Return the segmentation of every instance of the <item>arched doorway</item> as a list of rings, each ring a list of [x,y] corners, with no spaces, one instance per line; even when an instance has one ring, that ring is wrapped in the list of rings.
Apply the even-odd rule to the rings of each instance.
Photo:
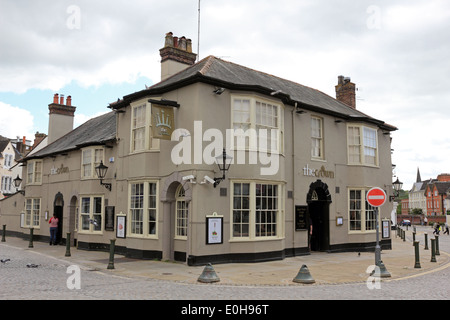
[[[61,243],[62,239],[63,221],[63,214],[64,202],[62,193],[58,192],[55,196],[54,203],[53,212],[56,216],[58,219],[58,228],[56,236],[56,244],[57,244]]]
[[[162,187],[161,197],[163,218],[163,223],[162,256],[163,260],[170,260],[187,262],[189,255],[189,239],[190,229],[189,222],[190,218],[189,214],[192,197],[192,188],[190,184],[183,180],[181,173],[175,172],[166,179]]]
[[[327,184],[318,179],[317,181],[311,184],[307,196],[308,211],[310,228],[312,225],[312,234],[309,240],[309,244],[311,251],[328,251],[330,246],[329,206],[332,201]]]

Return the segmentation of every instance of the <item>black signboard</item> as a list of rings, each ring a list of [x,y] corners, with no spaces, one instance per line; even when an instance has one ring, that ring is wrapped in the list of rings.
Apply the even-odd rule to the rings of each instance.
[[[295,230],[307,230],[308,228],[307,212],[308,206],[304,205],[296,205],[295,208]]]
[[[113,206],[106,206],[105,209],[105,230],[108,231],[114,231],[114,215],[115,207]]]

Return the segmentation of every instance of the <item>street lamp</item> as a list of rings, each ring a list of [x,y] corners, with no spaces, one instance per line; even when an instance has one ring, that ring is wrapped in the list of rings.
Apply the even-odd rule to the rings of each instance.
[[[108,167],[104,165],[102,161],[101,161],[99,165],[96,167],[95,168],[96,173],[100,180],[100,184],[105,186],[109,191],[111,191],[112,185],[109,183],[103,183],[102,181],[106,174],[108,169]]]
[[[20,193],[24,194],[24,191],[22,190],[18,190],[19,186],[20,187],[22,180],[19,176],[18,174],[17,176],[14,180],[13,178],[14,185],[16,189],[16,192],[20,192]]]
[[[394,195],[389,197],[391,202],[393,200],[396,199],[394,198],[399,196],[399,191],[402,189],[403,183],[399,181],[398,176],[395,182],[393,182]]]
[[[226,154],[225,148],[224,147],[222,155],[217,156],[216,158],[216,162],[218,166],[220,171],[222,171],[222,177],[216,178],[214,178],[214,188],[223,180],[225,180],[225,175],[227,171],[228,171],[232,161],[233,157],[230,156]]]

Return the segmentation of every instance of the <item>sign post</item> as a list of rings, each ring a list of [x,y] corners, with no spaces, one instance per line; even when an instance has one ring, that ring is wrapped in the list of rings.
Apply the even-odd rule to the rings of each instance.
[[[379,244],[379,226],[378,207],[382,206],[385,203],[386,199],[386,193],[381,188],[375,187],[374,187],[367,192],[367,201],[371,206],[375,207],[376,229],[376,236],[375,259],[375,264],[376,266],[380,266],[381,262],[381,248]]]

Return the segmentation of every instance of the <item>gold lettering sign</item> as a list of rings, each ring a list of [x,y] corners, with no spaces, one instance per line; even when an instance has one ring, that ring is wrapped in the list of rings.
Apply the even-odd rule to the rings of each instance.
[[[168,140],[171,140],[171,136],[174,129],[174,113],[173,108],[155,104],[152,104],[152,130],[153,138]]]

